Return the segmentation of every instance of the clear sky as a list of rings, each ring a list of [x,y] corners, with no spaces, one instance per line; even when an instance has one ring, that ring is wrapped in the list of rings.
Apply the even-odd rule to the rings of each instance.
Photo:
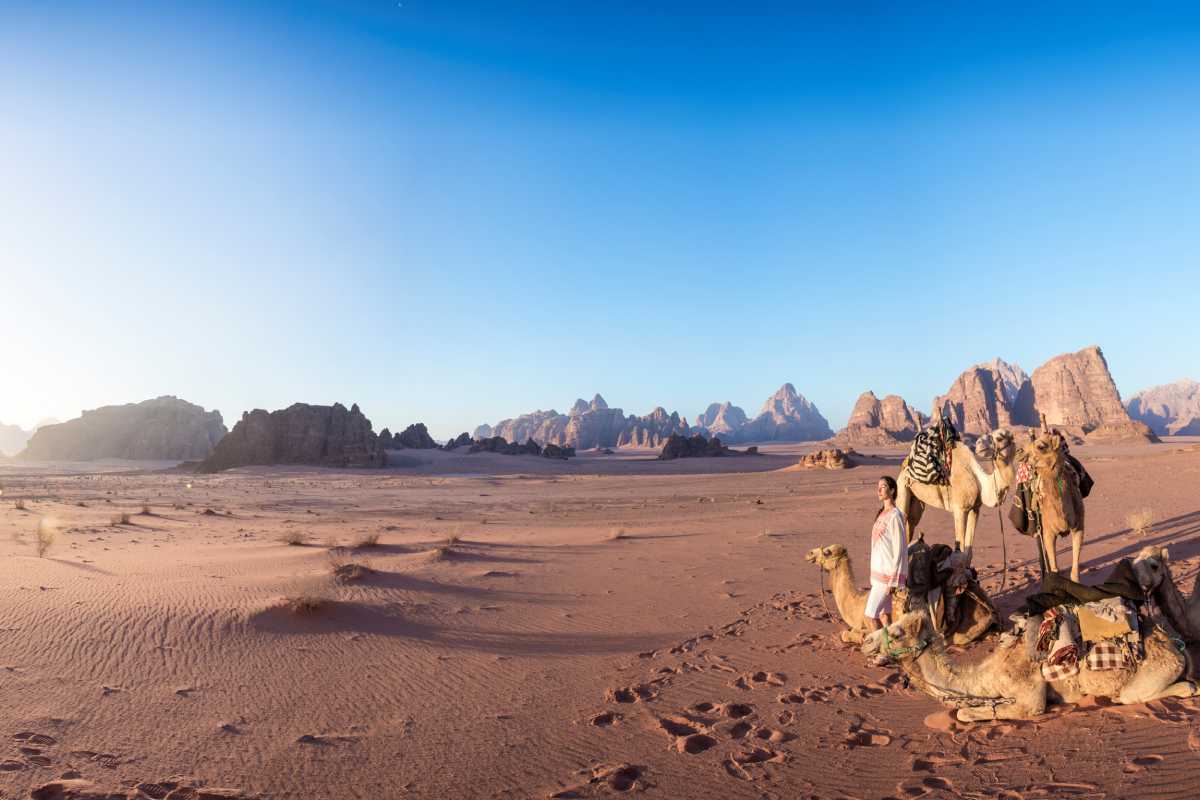
[[[1030,370],[1054,354],[1100,343],[1122,394],[1200,373],[1195,331],[1200,246],[1200,18],[1185,5],[1078,3],[710,3],[544,2],[125,2],[121,0],[0,0],[0,331],[3,343],[0,421],[28,426],[44,417],[72,418],[82,409],[171,393],[222,412],[230,427],[246,408],[357,401],[379,429],[424,420],[438,438],[536,408],[558,408],[598,391],[629,413],[661,405],[692,418],[710,402],[731,400],[751,411],[788,380],[840,427],[859,392],[898,393],[923,410],[967,365],[1000,356]]]

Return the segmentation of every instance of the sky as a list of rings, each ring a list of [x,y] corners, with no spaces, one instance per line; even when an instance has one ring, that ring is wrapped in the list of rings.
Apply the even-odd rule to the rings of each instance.
[[[1031,370],[1054,355],[1099,343],[1122,395],[1187,377],[1200,379],[1200,357],[1192,331],[1200,270],[1200,11],[1169,4],[872,3],[384,2],[167,2],[0,0],[0,344],[0,422],[28,427],[47,416],[67,420],[84,409],[172,394],[222,413],[229,427],[248,409],[356,401],[378,429],[424,421],[437,438],[599,392],[613,405],[644,415],[658,404],[692,419],[710,403],[730,400],[752,412],[789,381],[839,428],[862,390],[899,394],[924,411],[965,367],[999,356]]]

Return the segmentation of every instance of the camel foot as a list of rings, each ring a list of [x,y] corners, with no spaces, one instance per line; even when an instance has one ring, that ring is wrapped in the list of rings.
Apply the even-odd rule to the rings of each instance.
[[[1119,704],[1136,704],[1169,697],[1186,698],[1193,697],[1200,693],[1200,689],[1194,681],[1184,680],[1172,683],[1159,692],[1147,697],[1123,694],[1116,699]]]
[[[844,643],[861,645],[864,640],[864,633],[861,631],[856,629],[854,630],[846,630],[841,632],[840,637]]]

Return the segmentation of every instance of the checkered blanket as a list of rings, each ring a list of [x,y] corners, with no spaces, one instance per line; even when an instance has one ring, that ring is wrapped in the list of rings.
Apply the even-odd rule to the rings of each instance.
[[[1057,664],[1053,664],[1048,661],[1041,664],[1041,671],[1045,680],[1049,681],[1053,681],[1071,677],[1078,674],[1080,670],[1078,661],[1069,661]]]
[[[1127,648],[1123,643],[1116,641],[1102,641],[1093,643],[1085,658],[1085,662],[1088,669],[1094,671],[1103,671],[1121,669],[1127,666],[1128,662]]]

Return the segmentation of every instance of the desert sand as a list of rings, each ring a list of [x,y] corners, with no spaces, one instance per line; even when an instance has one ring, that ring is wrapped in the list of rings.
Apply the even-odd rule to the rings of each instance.
[[[807,550],[836,542],[848,545],[864,584],[877,476],[896,473],[902,451],[877,451],[878,463],[840,471],[785,471],[806,447],[773,445],[762,456],[657,462],[649,451],[568,460],[423,452],[382,471],[255,467],[201,476],[141,463],[0,464],[0,693],[0,798],[26,797],[33,787],[67,774],[131,796],[164,797],[171,781],[275,798],[530,798],[640,795],[660,798],[1033,797],[1185,798],[1200,794],[1200,700],[1170,700],[1123,708],[1103,702],[1059,709],[1037,721],[966,725],[837,638],[841,625],[826,615]],[[1095,582],[1117,560],[1152,542],[1170,545],[1176,579],[1188,593],[1200,559],[1199,450],[1194,439],[1168,438],[1163,445],[1075,447],[1098,483],[1089,500],[1082,580]],[[1010,580],[996,602],[1005,615],[1034,587],[1036,546],[1006,525]],[[1000,586],[1001,539],[995,511],[984,509],[974,559],[989,592]],[[950,516],[930,510],[923,526],[932,541],[953,541]],[[1147,532],[1130,530],[1129,516],[1148,508],[1155,523]],[[57,535],[43,558],[35,550],[39,524]],[[340,583],[330,570],[350,562],[368,568]]]

